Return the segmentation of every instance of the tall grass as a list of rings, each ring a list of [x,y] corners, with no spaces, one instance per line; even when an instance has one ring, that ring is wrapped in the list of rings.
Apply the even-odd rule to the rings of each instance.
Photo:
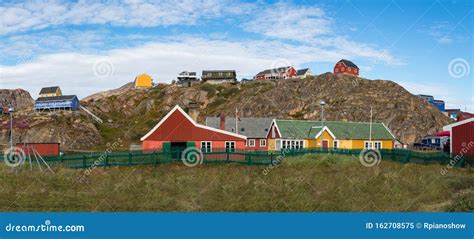
[[[453,168],[445,175],[440,174],[441,165],[429,165],[401,164],[394,162],[384,161],[372,168],[363,167],[355,157],[329,156],[308,156],[284,159],[279,166],[271,168],[264,166],[247,166],[234,164],[222,165],[203,165],[192,168],[179,164],[172,164],[152,166],[97,168],[83,181],[77,180],[85,171],[62,168],[55,168],[56,174],[49,174],[26,170],[16,172],[0,164],[0,211],[245,211],[382,211],[474,211],[474,174],[471,168]]]

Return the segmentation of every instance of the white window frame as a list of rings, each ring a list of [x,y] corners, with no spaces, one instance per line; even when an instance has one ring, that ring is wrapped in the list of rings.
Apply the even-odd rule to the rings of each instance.
[[[249,142],[248,146],[251,147],[255,147],[256,146],[255,143],[256,145],[255,139],[248,139],[248,144]]]
[[[339,141],[338,140],[334,140],[333,143],[333,147],[334,149],[338,149],[339,147]]]
[[[376,149],[378,150],[383,148],[383,146],[382,141],[364,141],[364,149]]]
[[[204,152],[212,152],[212,141],[201,141],[201,151]],[[204,148],[203,146],[204,143]],[[208,146],[210,147],[207,147]]]
[[[235,148],[236,144],[235,141],[225,141],[225,147],[226,151],[233,152],[235,152]],[[228,146],[229,143],[229,148]],[[231,147],[232,146],[234,147]],[[228,150],[229,149],[231,150]]]
[[[260,142],[260,147],[266,147],[267,145],[267,140],[265,139],[260,139],[260,140],[259,144]]]

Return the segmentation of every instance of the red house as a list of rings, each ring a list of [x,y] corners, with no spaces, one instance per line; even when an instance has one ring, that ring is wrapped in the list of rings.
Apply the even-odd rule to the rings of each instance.
[[[18,143],[17,142],[16,147],[21,148],[26,156],[30,156],[33,157],[37,154],[38,154],[43,157],[54,156],[58,156],[60,153],[60,144],[58,143]]]
[[[147,151],[151,151],[159,149],[175,151],[173,150],[183,150],[187,147],[194,146],[205,152],[211,152],[216,149],[225,149],[230,151],[241,150],[245,149],[246,136],[198,124],[181,108],[177,104],[159,123],[144,136],[141,138],[143,150]]]
[[[474,118],[470,118],[465,120],[448,125],[444,126],[443,130],[450,132],[450,151],[452,155],[459,156],[463,156],[461,157],[467,156],[467,158],[474,159]]]
[[[285,79],[292,78],[297,76],[297,71],[294,67],[290,66],[286,66],[286,67],[275,68],[273,69],[269,69],[259,72],[255,77],[256,80],[262,80],[281,79]]]
[[[334,74],[339,75],[344,74],[348,74],[356,76],[360,75],[359,74],[359,69],[357,65],[350,61],[345,59],[340,59],[342,60],[338,61],[334,67]]]

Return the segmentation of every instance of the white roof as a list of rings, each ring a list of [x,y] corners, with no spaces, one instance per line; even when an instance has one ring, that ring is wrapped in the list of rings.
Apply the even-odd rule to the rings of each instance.
[[[454,123],[447,125],[443,127],[443,131],[449,131],[454,127],[465,124],[471,122],[473,122],[474,120],[474,118],[470,118],[468,119],[467,119]]]
[[[196,127],[216,132],[235,137],[241,138],[245,140],[247,139],[247,137],[242,135],[233,133],[226,131],[210,127],[202,125],[197,123],[178,105],[176,105],[159,123],[144,136],[139,140],[143,141],[148,137],[162,125],[173,113],[177,110],[181,113]]]

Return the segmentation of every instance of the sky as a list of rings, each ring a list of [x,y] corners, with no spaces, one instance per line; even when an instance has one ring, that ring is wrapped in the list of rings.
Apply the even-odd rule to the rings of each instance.
[[[438,1],[384,0],[283,1],[188,0],[168,1],[127,0],[123,1],[91,1],[87,0],[71,1],[50,0],[36,1],[10,1],[0,0],[0,88],[14,89],[21,88],[29,91],[33,97],[37,97],[41,87],[59,85],[64,94],[75,94],[82,98],[97,92],[116,88],[134,80],[135,76],[141,73],[149,73],[157,83],[170,83],[180,71],[196,71],[200,76],[201,70],[224,69],[236,70],[239,79],[252,77],[261,70],[289,65],[299,68],[310,68],[314,74],[331,72],[335,63],[341,59],[349,59],[359,66],[363,78],[391,80],[403,86],[413,94],[428,94],[445,101],[447,108],[457,108],[474,112],[474,79],[472,70],[474,50],[474,2],[469,0]]]

